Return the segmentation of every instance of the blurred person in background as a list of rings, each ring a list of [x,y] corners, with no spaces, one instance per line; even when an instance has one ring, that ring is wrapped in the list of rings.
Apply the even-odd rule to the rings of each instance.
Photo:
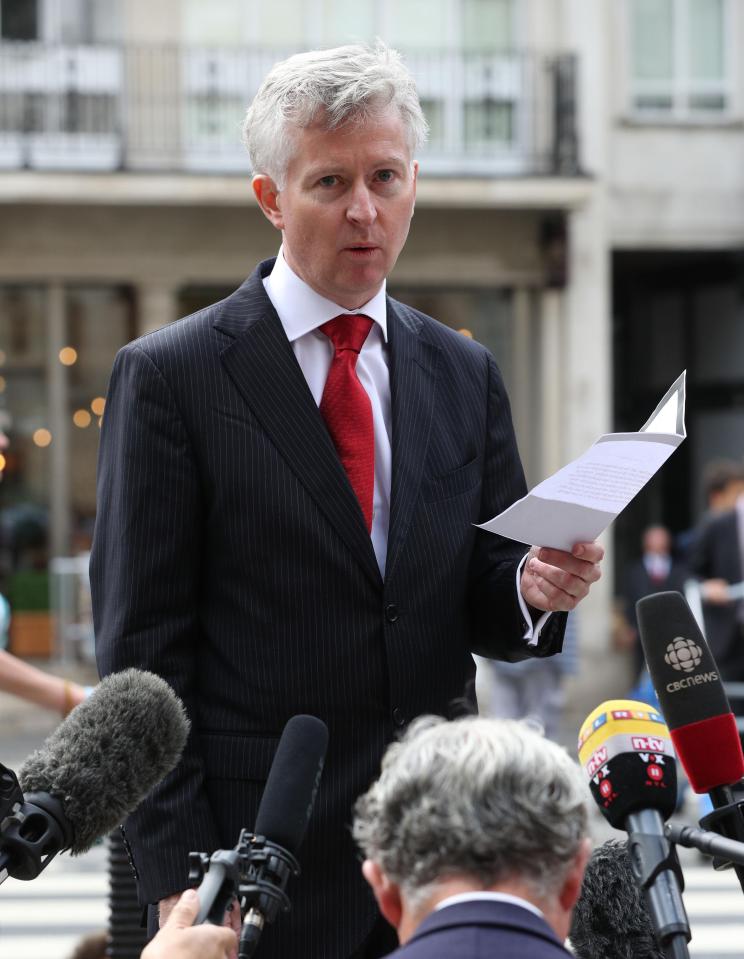
[[[676,547],[679,555],[685,562],[701,532],[712,518],[733,509],[737,498],[744,490],[744,464],[730,459],[716,459],[706,464],[703,473],[702,485],[706,508],[698,523],[693,527],[680,533],[676,538]]]
[[[502,719],[529,719],[538,723],[549,740],[560,741],[561,724],[565,700],[564,682],[567,676],[576,673],[578,666],[578,637],[577,622],[578,610],[568,614],[561,656],[542,658],[533,658],[513,663],[478,658],[478,664],[484,688],[479,692],[478,702],[481,715]]]
[[[689,564],[691,573],[699,580],[703,607],[705,634],[724,681],[739,682],[744,680],[744,600],[731,596],[730,587],[741,583],[744,578],[744,492],[739,491],[731,507],[709,516],[699,527],[690,551]]]
[[[653,593],[672,590],[683,592],[689,573],[685,566],[676,560],[672,554],[672,538],[669,530],[661,524],[648,526],[643,532],[641,542],[641,557],[627,568],[625,576],[624,599],[624,611],[630,630],[628,637],[632,649],[634,682],[638,684],[642,679],[645,663],[639,635],[636,611],[636,604],[638,600]]]
[[[665,959],[666,954],[657,943],[644,897],[632,872],[626,842],[611,840],[594,849],[587,866],[578,900],[574,909],[570,932],[570,942],[572,950],[577,959]]]
[[[522,959],[565,959],[569,954],[563,946],[590,849],[587,829],[586,786],[577,764],[560,748],[524,722],[470,717],[448,722],[432,716],[415,719],[400,742],[390,745],[383,758],[381,775],[355,805],[353,833],[366,858],[362,867],[383,915],[397,931],[401,947],[391,955],[403,959]]]
[[[0,692],[7,693],[65,716],[86,697],[88,690],[78,684],[50,674],[18,658],[7,651],[8,639],[12,613],[10,605],[4,594],[0,593]],[[7,449],[9,442],[7,434],[0,427],[0,451]],[[3,476],[0,472],[0,483]]]
[[[89,689],[74,682],[50,674],[14,656],[4,649],[0,649],[0,691],[10,694],[65,716],[87,696]]]

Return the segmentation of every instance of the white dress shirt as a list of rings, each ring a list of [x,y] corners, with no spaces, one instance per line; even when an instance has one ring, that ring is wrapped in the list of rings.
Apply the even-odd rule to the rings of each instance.
[[[539,917],[544,918],[542,911],[531,902],[520,897],[506,893],[490,891],[473,890],[473,891],[455,894],[442,900],[435,906],[433,911],[437,911],[452,905],[472,901],[492,901],[506,903],[526,909]]]
[[[370,399],[372,408],[374,432],[374,488],[371,538],[379,569],[384,579],[389,525],[392,466],[392,425],[387,326],[386,285],[384,281],[374,297],[358,309],[349,310],[321,296],[296,275],[285,260],[281,247],[272,271],[263,281],[266,292],[276,311],[315,401],[319,407],[334,352],[331,340],[317,328],[340,314],[361,313],[373,319],[373,325],[359,355],[356,367],[357,374]],[[540,631],[550,614],[544,614],[533,628],[530,612],[520,592],[521,563],[516,578],[517,595],[527,627],[524,638],[532,644],[537,642]]]
[[[371,402],[374,428],[374,487],[371,538],[378,565],[384,579],[389,524],[392,465],[392,425],[387,343],[386,285],[385,281],[376,295],[359,309],[349,310],[319,295],[294,273],[287,263],[280,248],[273,271],[263,281],[268,296],[276,310],[315,401],[319,407],[334,352],[330,339],[317,328],[340,314],[363,314],[375,321],[357,359],[356,372]]]

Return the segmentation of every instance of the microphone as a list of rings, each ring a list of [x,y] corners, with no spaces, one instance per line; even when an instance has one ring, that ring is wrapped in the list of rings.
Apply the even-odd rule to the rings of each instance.
[[[312,811],[323,768],[328,740],[327,726],[314,716],[294,716],[285,727],[266,783],[256,819],[255,830],[258,846],[264,836],[262,855],[258,865],[255,888],[244,893],[243,900],[247,908],[240,939],[239,959],[249,959],[254,954],[265,922],[273,922],[280,908],[290,908],[284,892],[290,873],[299,874],[299,865],[294,857],[302,842]]]
[[[245,915],[240,940],[239,958],[246,959],[253,956],[265,924],[274,922],[279,912],[291,908],[285,889],[290,875],[299,875],[300,869],[295,857],[304,837],[312,811],[324,763],[328,740],[328,728],[319,718],[299,714],[287,721],[276,751],[258,810],[254,833],[243,830],[235,850],[218,850],[210,859],[198,853],[191,853],[192,880],[196,882],[203,878],[198,890],[201,905],[194,924],[206,921],[221,923],[226,908],[237,889]]]
[[[681,895],[683,879],[676,853],[664,833],[664,820],[673,812],[676,802],[676,767],[670,734],[661,715],[644,703],[627,700],[615,700],[602,703],[587,718],[581,728],[578,743],[579,759],[588,777],[592,794],[603,815],[614,828],[628,832],[628,852],[634,877],[644,892],[657,941],[670,957],[685,957],[691,934]]]
[[[730,708],[717,665],[684,597],[678,592],[660,592],[638,600],[637,611],[640,637],[649,671],[664,715],[669,725],[673,742],[692,787],[698,793],[708,792],[715,811],[700,822],[727,838],[744,842],[744,820],[732,789],[744,777],[744,757],[735,718]],[[740,883],[744,890],[744,868],[735,866]]]
[[[701,793],[737,783],[744,775],[744,759],[735,719],[728,702],[716,663],[684,597],[679,592],[655,593],[638,601],[636,608],[641,642],[651,678],[678,754],[693,789]]]
[[[145,671],[131,669],[105,677],[86,701],[78,705],[42,745],[22,765],[18,777],[2,766],[4,789],[0,791],[4,813],[0,827],[0,883],[9,876],[26,881],[35,878],[58,852],[69,849],[74,856],[88,851],[95,841],[115,828],[178,763],[188,735],[189,724],[183,704],[164,680]]]

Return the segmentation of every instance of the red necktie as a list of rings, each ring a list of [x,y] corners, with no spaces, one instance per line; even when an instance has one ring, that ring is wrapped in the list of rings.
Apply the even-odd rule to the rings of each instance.
[[[373,324],[369,317],[359,314],[345,314],[336,317],[320,326],[320,330],[330,339],[334,347],[334,354],[320,404],[320,410],[342,463],[361,506],[368,530],[371,532],[374,485],[374,434],[372,410],[370,400],[356,373],[356,365],[359,354]]]

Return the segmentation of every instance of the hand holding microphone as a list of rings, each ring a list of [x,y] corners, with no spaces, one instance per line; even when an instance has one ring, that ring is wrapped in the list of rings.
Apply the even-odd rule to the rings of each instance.
[[[223,927],[211,925],[192,926],[199,910],[199,898],[196,890],[188,889],[180,897],[170,913],[166,922],[154,939],[146,946],[141,955],[141,959],[224,959],[236,948],[237,936],[233,930]]]

